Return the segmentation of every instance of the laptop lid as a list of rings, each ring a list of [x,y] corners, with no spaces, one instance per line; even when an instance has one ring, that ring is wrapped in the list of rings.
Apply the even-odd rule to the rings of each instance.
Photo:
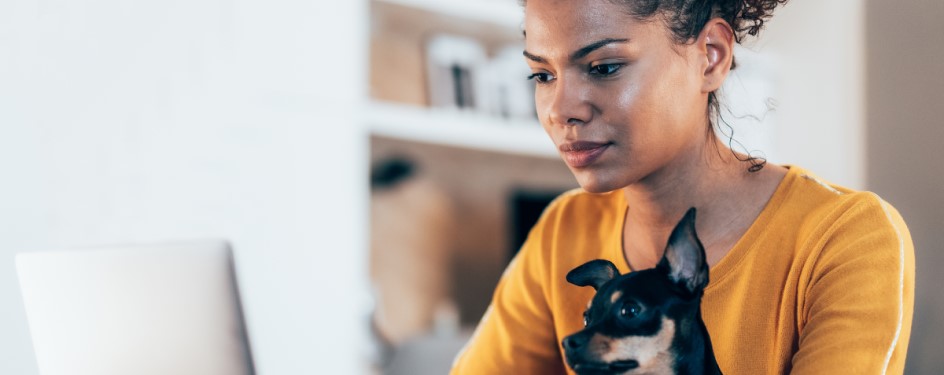
[[[27,316],[40,372],[44,375],[180,374],[221,375],[254,374],[253,366],[236,283],[231,249],[225,241],[201,241],[185,243],[91,248],[17,254],[16,263]]]

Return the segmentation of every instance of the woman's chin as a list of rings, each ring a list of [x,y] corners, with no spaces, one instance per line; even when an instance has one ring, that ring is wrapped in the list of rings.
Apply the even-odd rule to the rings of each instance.
[[[623,188],[624,186],[618,184],[611,180],[604,178],[600,175],[584,171],[575,174],[578,183],[583,190],[592,193],[605,193]]]

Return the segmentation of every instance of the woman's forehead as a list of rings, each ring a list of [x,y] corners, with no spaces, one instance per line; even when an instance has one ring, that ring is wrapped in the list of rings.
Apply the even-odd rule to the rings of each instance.
[[[580,34],[593,32],[600,29],[618,27],[631,17],[621,11],[620,7],[606,0],[529,0],[525,6],[525,20],[524,25],[527,35],[538,34],[553,34],[557,32],[567,31]]]
[[[664,32],[664,26],[655,22],[641,21],[628,14],[623,7],[608,0],[528,0],[525,7],[525,18],[524,27],[526,47],[529,52],[542,54],[568,54],[587,45],[606,39],[625,39],[631,41],[641,41],[655,37]]]

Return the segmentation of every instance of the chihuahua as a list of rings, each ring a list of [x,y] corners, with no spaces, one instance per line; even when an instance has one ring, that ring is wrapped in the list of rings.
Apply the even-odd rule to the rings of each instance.
[[[688,375],[722,374],[715,359],[709,335],[701,316],[700,304],[704,289],[708,283],[708,267],[704,249],[695,232],[695,209],[691,207],[673,230],[662,258],[655,268],[633,272],[622,275],[609,260],[593,260],[574,269],[566,275],[567,281],[578,286],[591,286],[597,291],[584,313],[584,329],[564,338],[562,343],[567,363],[579,375],[602,374],[684,374]]]

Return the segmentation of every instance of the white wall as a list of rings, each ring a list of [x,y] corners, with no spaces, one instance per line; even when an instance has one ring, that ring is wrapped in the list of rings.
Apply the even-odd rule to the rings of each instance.
[[[864,118],[865,57],[864,48],[864,0],[836,0],[832,1],[791,1],[776,10],[759,39],[748,40],[747,45],[754,54],[735,54],[741,64],[729,78],[728,86],[737,85],[740,75],[771,77],[767,84],[754,90],[748,113],[741,111],[735,114],[763,116],[766,98],[771,97],[777,108],[768,114],[766,124],[760,125],[747,120],[739,121],[734,139],[742,139],[748,148],[764,151],[772,162],[799,165],[834,183],[857,189],[865,189],[864,140],[865,129]],[[763,127],[763,136],[756,135],[751,127]]]
[[[80,245],[225,236],[233,241],[248,326],[258,370],[261,374],[358,373],[366,315],[366,138],[354,115],[365,93],[366,1],[123,0],[7,0],[0,3],[0,333],[0,374],[37,373],[12,258],[16,252]]]

